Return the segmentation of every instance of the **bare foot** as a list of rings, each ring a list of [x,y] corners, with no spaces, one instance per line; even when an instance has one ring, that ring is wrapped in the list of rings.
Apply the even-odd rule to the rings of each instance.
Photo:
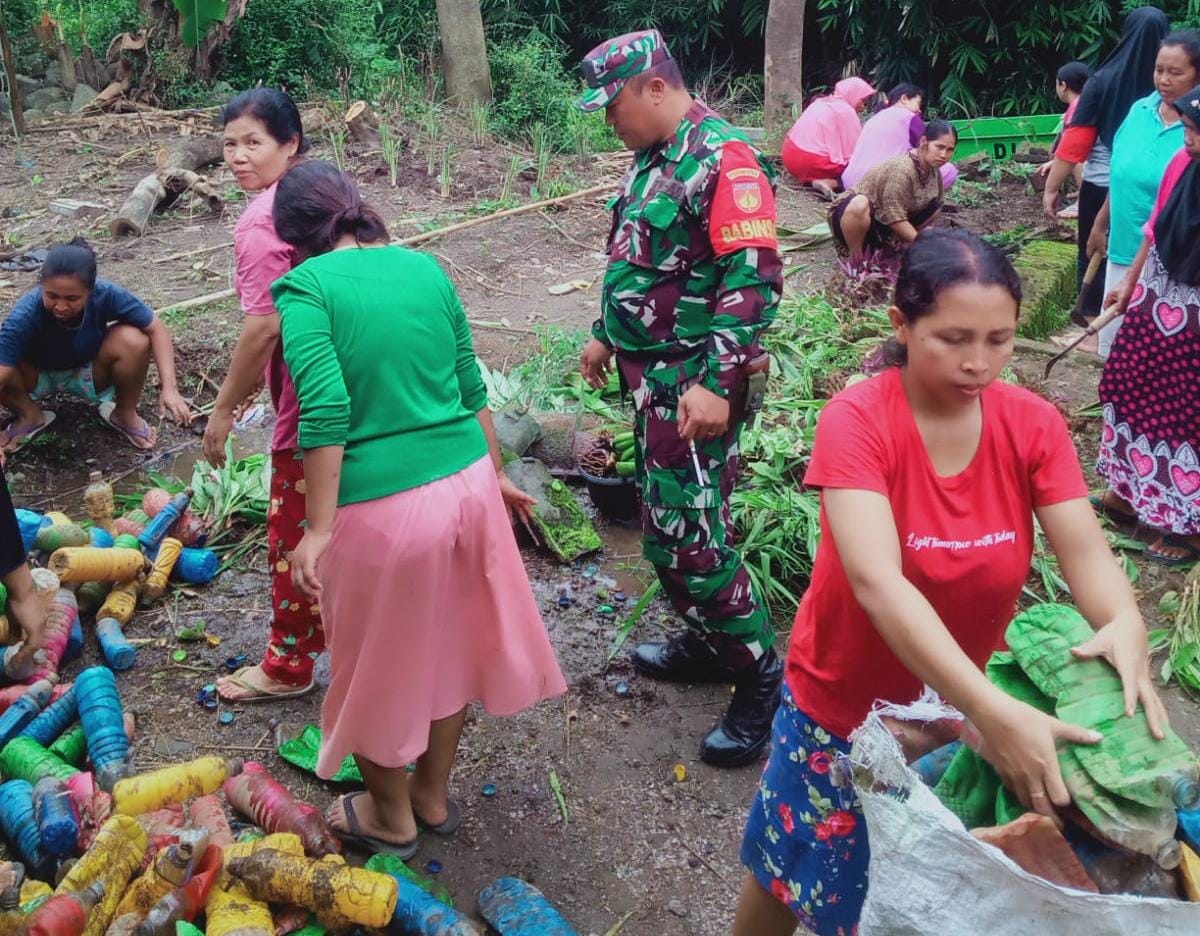
[[[396,845],[405,845],[417,838],[418,831],[415,819],[410,811],[403,821],[398,823],[394,828],[383,823],[378,815],[373,798],[369,792],[350,794],[353,798],[353,808],[358,828],[352,829],[346,813],[344,804],[348,796],[338,797],[326,811],[325,817],[331,828],[341,833],[366,835]]]
[[[1144,554],[1151,560],[1170,566],[1190,564],[1200,558],[1200,537],[1189,537],[1163,536],[1147,547]]]
[[[266,675],[260,665],[246,666],[229,676],[216,679],[217,692],[223,700],[231,702],[268,699],[275,696],[287,696],[303,688],[276,680]]]

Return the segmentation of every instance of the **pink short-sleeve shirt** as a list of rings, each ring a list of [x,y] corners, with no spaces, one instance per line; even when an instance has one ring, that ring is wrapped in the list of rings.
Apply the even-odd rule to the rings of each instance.
[[[294,265],[293,249],[281,240],[275,231],[272,214],[276,186],[272,185],[254,198],[236,225],[234,237],[235,259],[235,290],[245,315],[265,315],[277,313],[270,291],[272,283],[290,271]],[[277,416],[272,442],[272,451],[298,449],[298,426],[299,406],[294,387],[283,359],[281,343],[277,343],[264,375]]]

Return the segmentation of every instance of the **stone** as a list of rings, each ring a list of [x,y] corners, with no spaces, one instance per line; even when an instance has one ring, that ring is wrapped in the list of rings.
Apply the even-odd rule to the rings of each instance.
[[[44,76],[46,86],[61,86],[62,82],[62,72],[61,67],[58,62],[52,61],[47,65]]]
[[[27,124],[32,124],[41,122],[45,120],[46,116],[42,111],[35,109],[28,109],[23,112],[23,115]]]
[[[683,903],[677,899],[671,899],[668,903],[667,908],[669,912],[678,917],[683,918],[687,916],[687,910]]]
[[[48,207],[50,211],[68,218],[80,218],[104,214],[107,210],[104,205],[67,198],[60,198],[51,201]]]
[[[537,421],[527,413],[507,407],[494,415],[494,424],[497,440],[504,451],[510,452],[517,456],[524,456],[530,448],[541,436],[541,430]]]
[[[41,78],[45,76],[49,63],[45,56],[39,53],[34,53],[21,57],[14,56],[16,65],[21,73],[36,78]]]
[[[76,113],[80,111],[93,101],[98,96],[98,92],[84,82],[78,82],[71,102],[70,109],[72,113]]]
[[[16,75],[16,82],[24,99],[30,94],[43,88],[44,86],[43,82],[33,77],[22,74]]]
[[[63,89],[56,87],[46,87],[34,91],[26,96],[24,102],[27,108],[36,110],[49,111],[54,104],[67,105],[67,95]]]

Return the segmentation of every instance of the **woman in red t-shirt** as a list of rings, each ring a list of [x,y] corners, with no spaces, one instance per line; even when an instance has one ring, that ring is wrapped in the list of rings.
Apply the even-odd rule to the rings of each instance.
[[[968,717],[982,734],[983,752],[1027,807],[1049,815],[1069,801],[1056,758],[1055,742],[1095,743],[1092,733],[1054,719],[1004,694],[987,680],[981,669],[1012,618],[1031,565],[1035,513],[1057,556],[1081,611],[1099,630],[1094,638],[1074,651],[1081,657],[1105,657],[1124,680],[1129,715],[1140,699],[1157,736],[1166,719],[1149,674],[1146,632],[1132,589],[1120,573],[1087,499],[1087,487],[1065,422],[1051,404],[1025,390],[997,379],[1013,352],[1021,289],[1011,265],[1000,251],[961,229],[923,231],[904,257],[890,314],[895,330],[893,367],[836,395],[821,415],[805,484],[822,490],[821,538],[811,582],[795,618],[769,764],[749,816],[741,857],[748,868],[734,928],[735,936],[793,933],[798,920],[820,936],[854,932],[867,886],[868,833],[854,792],[831,786],[828,769],[877,700],[909,704],[929,685]]]

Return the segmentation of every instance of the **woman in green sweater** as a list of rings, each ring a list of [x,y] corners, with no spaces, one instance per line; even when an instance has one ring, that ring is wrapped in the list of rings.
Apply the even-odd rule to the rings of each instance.
[[[343,837],[406,859],[416,852],[418,827],[446,835],[459,826],[460,809],[448,796],[448,782],[468,704],[477,700],[493,715],[512,715],[566,689],[532,593],[511,528],[511,511],[528,517],[532,499],[515,488],[501,472],[500,454],[466,318],[451,282],[428,256],[392,246],[377,212],[363,203],[354,183],[329,163],[309,162],[293,168],[280,182],[273,210],[277,234],[307,259],[271,287],[281,318],[283,353],[300,401],[299,442],[304,454],[307,529],[291,560],[295,586],[320,601],[333,672],[322,710],[323,743],[316,772],[332,777],[347,754],[354,754],[368,790],[343,796],[330,809],[329,822]]]

